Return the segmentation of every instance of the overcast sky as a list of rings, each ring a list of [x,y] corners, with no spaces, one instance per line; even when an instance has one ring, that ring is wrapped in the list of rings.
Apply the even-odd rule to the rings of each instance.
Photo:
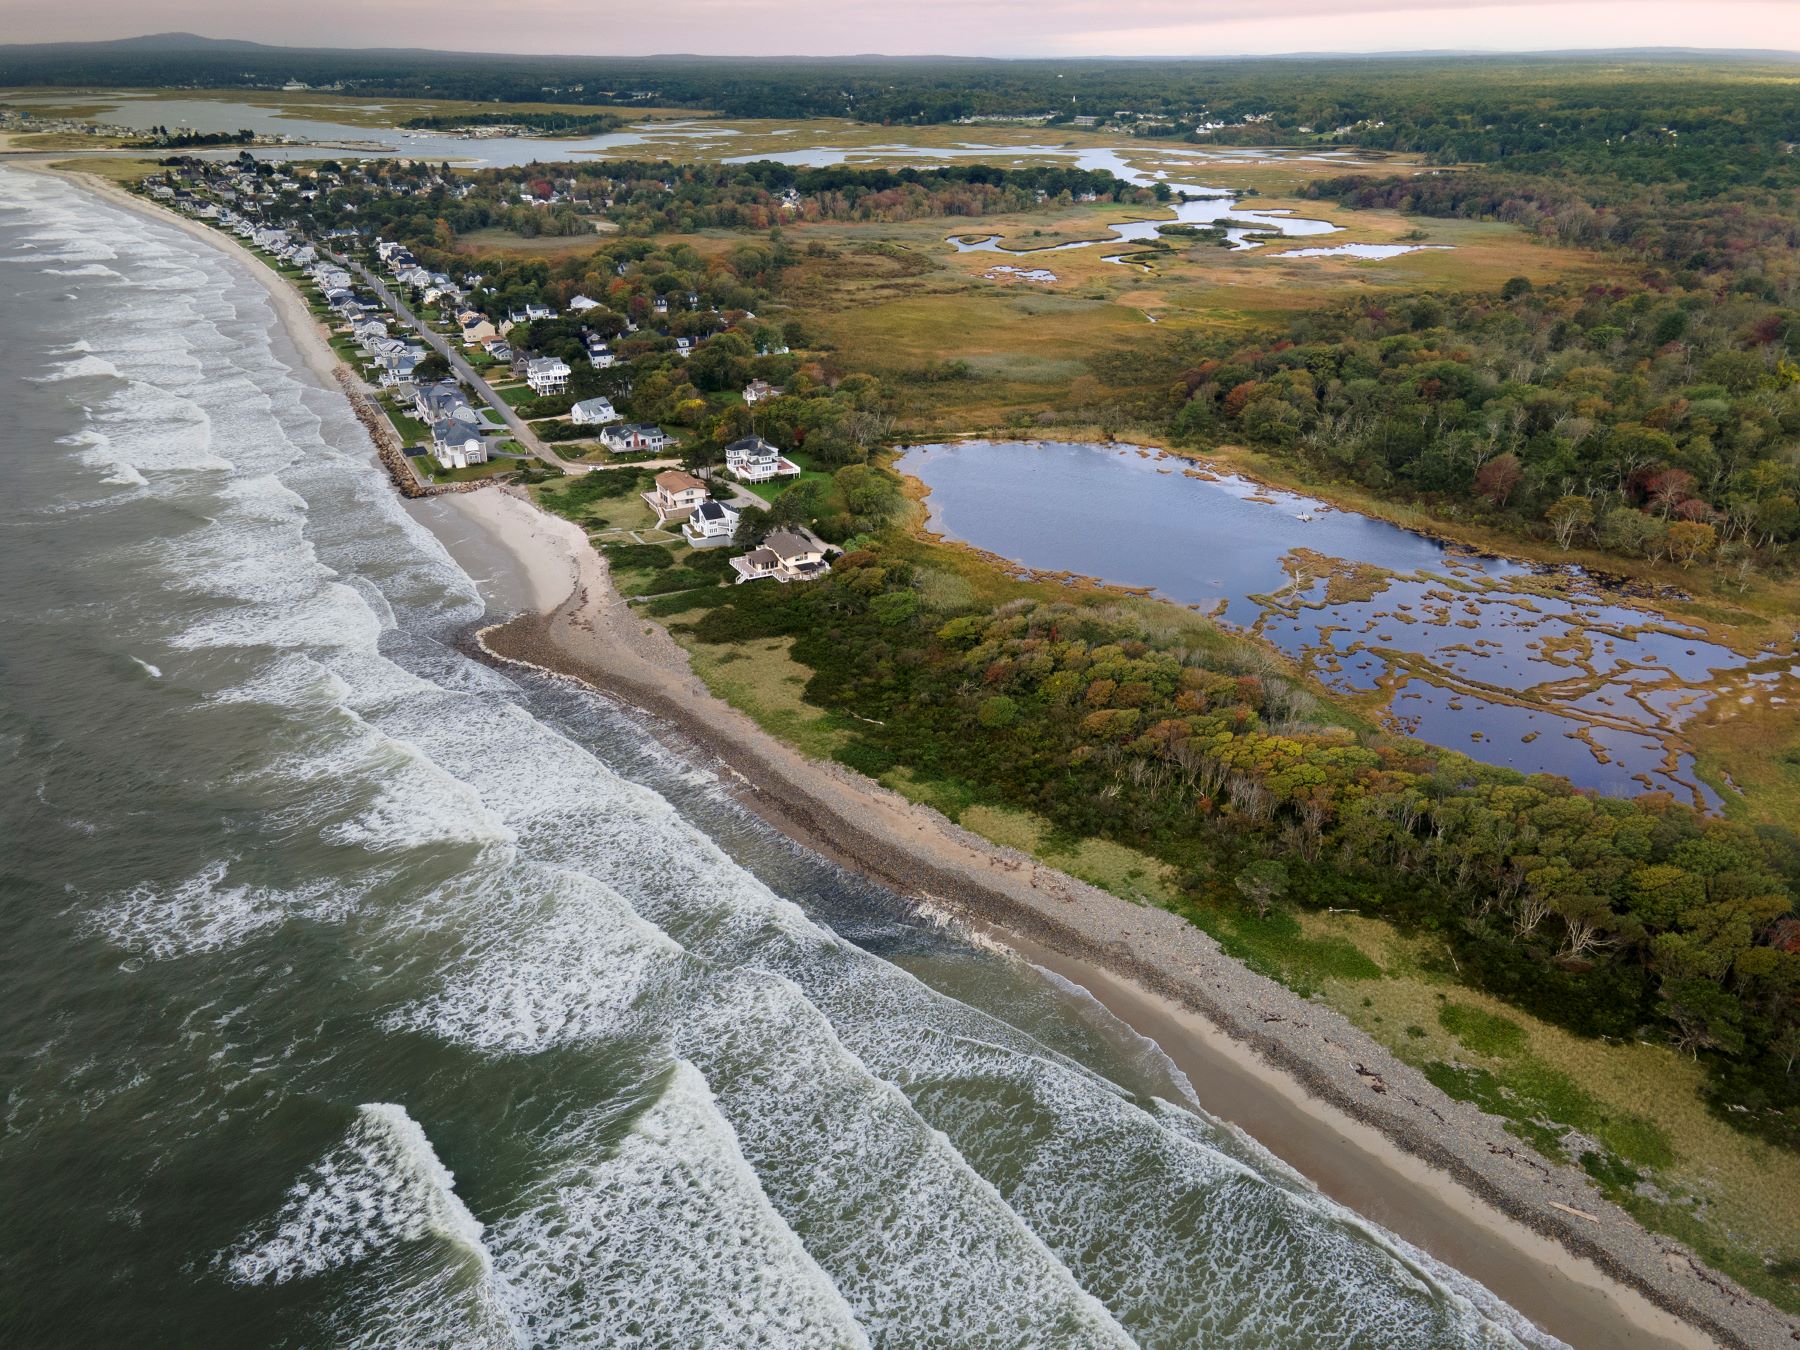
[[[238,0],[0,0],[0,41],[80,40],[178,30],[297,46],[395,46],[576,54],[973,54],[1006,56],[1185,55],[1438,49],[1525,50],[1667,46],[1800,50],[1800,0],[1272,0],[784,0],[308,0],[298,5],[247,5]]]

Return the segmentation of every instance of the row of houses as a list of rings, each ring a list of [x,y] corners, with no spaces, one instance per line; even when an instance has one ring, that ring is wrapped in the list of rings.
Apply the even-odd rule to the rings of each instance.
[[[669,470],[655,476],[653,489],[640,495],[664,526],[679,524],[685,541],[693,548],[727,547],[735,537],[742,513],[731,504],[713,499],[706,483],[685,471]],[[830,571],[829,554],[835,550],[802,527],[787,527],[771,531],[756,548],[730,561],[738,584],[770,578],[782,583],[817,579]]]

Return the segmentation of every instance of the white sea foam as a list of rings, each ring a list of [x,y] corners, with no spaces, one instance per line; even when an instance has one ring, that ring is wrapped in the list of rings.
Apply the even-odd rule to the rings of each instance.
[[[420,856],[366,861],[360,878],[268,887],[242,862],[104,905],[98,926],[128,949],[161,956],[221,950],[299,916],[331,923],[356,912],[362,892],[438,860],[444,843],[486,843],[422,898],[385,884],[344,950],[380,949],[361,971],[395,993],[384,1031],[432,1034],[532,1070],[520,1057],[615,1042],[687,1061],[628,1135],[565,1130],[483,1235],[416,1125],[396,1108],[365,1108],[345,1140],[303,1176],[268,1225],[220,1260],[230,1278],[267,1284],[344,1271],[342,1344],[856,1343],[858,1324],[886,1344],[1126,1345],[1128,1329],[1163,1343],[1237,1339],[1383,1345],[1502,1341],[1465,1289],[1268,1170],[1195,1115],[1133,1099],[1098,1076],[823,932],[674,812],[508,701],[509,688],[405,631],[418,614],[457,614],[475,592],[363,467],[353,422],[314,406],[272,359],[264,309],[222,265],[194,262],[203,279],[109,325],[98,353],[134,384],[100,405],[86,453],[148,471],[203,462],[219,474],[156,482],[156,492],[209,522],[145,554],[162,573],[190,573],[178,646],[205,652],[188,670],[253,671],[192,715],[276,720],[285,754],[245,770],[273,837],[295,826],[378,853],[418,848]]]
[[[95,277],[106,276],[124,280],[123,274],[100,263],[86,263],[79,266],[69,268],[47,267],[43,269],[46,274],[73,277]]]
[[[168,887],[142,883],[101,906],[91,919],[95,927],[117,946],[158,960],[238,946],[258,933],[297,918],[336,922],[355,908],[356,891],[332,880],[318,879],[287,889],[252,883],[230,883],[231,862],[217,860],[192,877]]]
[[[162,671],[158,666],[132,655],[131,660],[141,668],[153,678],[158,679],[162,678]]]
[[[372,1104],[362,1106],[346,1137],[295,1183],[267,1231],[252,1236],[224,1257],[223,1266],[233,1280],[243,1283],[284,1283],[359,1261],[393,1244],[435,1236],[466,1250],[486,1268],[492,1261],[482,1241],[482,1228],[455,1193],[453,1176],[438,1159],[422,1129],[399,1105]]]
[[[24,377],[38,383],[51,383],[84,378],[122,378],[119,370],[112,362],[100,357],[84,354],[53,369],[44,375]]]
[[[568,1147],[577,1159],[546,1179],[525,1211],[495,1223],[488,1237],[520,1326],[533,1345],[589,1347],[641,1344],[720,1347],[867,1347],[868,1339],[841,1293],[770,1204],[697,1069],[680,1062],[661,1097],[604,1158],[577,1131]]]
[[[565,871],[523,866],[493,879],[471,895],[465,893],[453,919],[445,919],[437,896],[399,922],[420,928],[451,921],[467,933],[467,953],[447,964],[438,992],[389,1016],[388,1026],[428,1031],[449,1040],[493,1051],[528,1051],[555,1044],[596,1039],[626,1029],[631,1010],[646,989],[671,977],[680,946],[640,918],[616,895],[588,877]]]

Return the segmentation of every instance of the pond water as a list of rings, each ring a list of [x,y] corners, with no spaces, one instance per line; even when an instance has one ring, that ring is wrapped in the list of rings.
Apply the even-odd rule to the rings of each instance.
[[[1381,521],[1229,475],[1213,475],[1180,458],[1133,447],[1059,443],[976,441],[908,448],[897,467],[926,484],[932,529],[1040,572],[1065,572],[1152,591],[1263,635],[1334,693],[1373,700],[1390,728],[1497,765],[1564,776],[1577,785],[1617,796],[1662,789],[1710,810],[1721,800],[1698,776],[1682,725],[1716,699],[1756,696],[1800,674],[1772,658],[1752,662],[1693,628],[1623,602],[1586,574],[1475,555]]]
[[[1395,245],[1349,243],[1332,246],[1312,247],[1285,251],[1272,255],[1277,257],[1306,258],[1341,256],[1369,259],[1385,259],[1421,251],[1450,251],[1450,246],[1417,244]]]
[[[1296,216],[1284,209],[1259,210],[1242,208],[1240,197],[1214,186],[1172,181],[1163,169],[1148,174],[1127,162],[1119,150],[1036,147],[1014,153],[1065,154],[1081,169],[1108,171],[1133,186],[1167,185],[1180,199],[1167,204],[1174,214],[1107,223],[1105,236],[1037,248],[1010,249],[1002,246],[998,235],[951,235],[946,241],[958,252],[1036,253],[1153,242],[1161,238],[1158,228],[1171,224],[1210,225],[1225,219],[1244,222],[1244,228],[1228,228],[1225,233],[1233,249],[1246,250],[1260,247],[1266,236],[1309,237],[1335,233],[1342,228],[1328,221]],[[1318,256],[1331,250],[1302,250],[1286,256]],[[1106,261],[1130,264],[1130,259],[1115,251]],[[992,147],[978,153],[993,153]]]
[[[728,156],[721,154],[744,132],[703,119],[664,121],[604,135],[576,138],[469,138],[389,127],[359,126],[332,119],[342,104],[321,95],[315,103],[301,97],[274,108],[227,100],[109,91],[80,97],[95,107],[94,120],[141,130],[159,126],[209,133],[248,129],[266,137],[330,143],[257,147],[257,157],[272,160],[393,155],[428,161],[497,167],[610,155],[649,146],[662,155],[673,139],[704,158],[717,154],[725,164],[769,160],[793,166],[828,167],[850,162],[902,161],[923,166],[961,159],[1014,160],[1066,159],[1077,168],[1108,171],[1139,187],[1162,183],[1189,200],[1172,203],[1174,221],[1203,225],[1228,217],[1255,227],[1226,231],[1234,249],[1258,248],[1262,231],[1292,238],[1334,233],[1340,228],[1328,221],[1296,217],[1287,212],[1240,209],[1240,198],[1210,185],[1173,181],[1165,168],[1146,173],[1127,161],[1125,148],[1045,144],[1005,146],[970,141],[943,148],[896,143],[860,147],[800,146],[792,150]],[[1263,149],[1156,147],[1155,158],[1200,166],[1208,162],[1274,162],[1279,158],[1338,163],[1356,163],[1348,150],[1278,157]],[[1056,246],[1060,249],[1152,241],[1169,217],[1109,223],[1105,237]],[[26,108],[68,103],[69,94],[16,95],[9,101]],[[994,238],[966,244],[952,239],[957,249],[1005,252]],[[236,147],[192,151],[203,158],[235,157]],[[317,108],[317,118],[281,114]],[[767,134],[795,135],[804,129],[788,127]],[[369,102],[355,107],[387,110],[389,105]],[[393,108],[396,120],[406,116],[403,105]]]
[[[260,159],[354,158],[364,155],[394,155],[429,161],[500,167],[571,159],[577,155],[606,154],[672,138],[711,144],[740,135],[735,129],[708,125],[705,121],[657,123],[648,128],[577,138],[469,138],[389,127],[367,127],[331,120],[335,105],[323,99],[316,105],[290,103],[279,109],[232,101],[109,93],[80,99],[96,106],[95,121],[143,130],[158,126],[204,133],[230,132],[246,128],[263,136],[348,144],[353,150],[314,145],[256,147]],[[13,96],[8,101],[26,108],[70,102],[69,94]],[[318,119],[279,115],[307,105],[319,108]],[[192,151],[202,157],[236,156],[234,148]],[[410,114],[396,109],[397,120]]]

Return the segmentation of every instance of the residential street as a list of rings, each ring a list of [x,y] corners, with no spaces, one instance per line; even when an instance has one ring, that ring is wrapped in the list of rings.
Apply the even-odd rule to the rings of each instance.
[[[421,340],[446,359],[452,369],[486,404],[497,412],[513,436],[527,452],[572,474],[584,474],[599,466],[565,459],[539,437],[505,400],[488,383],[451,342],[425,324],[369,269],[358,262],[332,255],[339,264],[355,272],[372,288],[386,306],[415,331]]]

